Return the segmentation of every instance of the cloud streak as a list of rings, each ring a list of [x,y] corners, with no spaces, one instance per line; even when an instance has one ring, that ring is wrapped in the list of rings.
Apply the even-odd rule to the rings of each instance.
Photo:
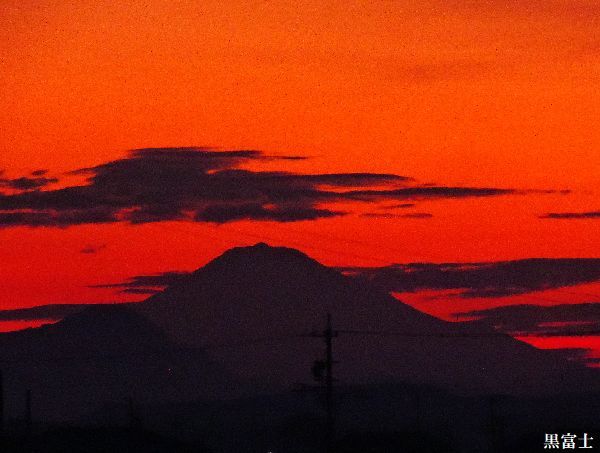
[[[395,219],[428,219],[433,217],[433,215],[429,213],[419,212],[412,213],[401,214],[387,213],[367,213],[361,214],[361,217],[366,218],[372,218]]]
[[[589,219],[600,219],[600,211],[589,211],[585,212],[560,212],[562,213],[557,212],[544,214],[539,218],[546,219],[566,219],[570,220]]]
[[[481,318],[478,322],[485,324],[511,334],[526,333],[530,335],[545,336],[572,336],[595,335],[600,334],[600,303],[585,303],[583,304],[565,304],[552,306],[522,305],[503,306],[490,309],[460,313],[456,315],[470,318],[474,317]]]
[[[90,288],[98,288],[121,289],[123,293],[136,294],[153,294],[158,292],[166,287],[178,284],[186,281],[190,274],[186,272],[172,271],[151,275],[143,275],[135,276],[124,282],[104,284],[94,285]]]
[[[335,209],[332,205],[336,203],[359,203],[402,202],[399,207],[405,207],[424,200],[457,199],[524,194],[514,189],[479,187],[451,187],[419,184],[409,177],[392,174],[362,173],[301,174],[282,171],[251,171],[242,168],[243,164],[304,159],[300,156],[268,156],[256,150],[242,150],[220,151],[207,148],[145,148],[131,151],[128,156],[92,167],[75,170],[72,174],[87,177],[85,184],[64,187],[52,190],[45,187],[57,181],[45,177],[45,171],[36,172],[36,176],[11,180],[3,179],[5,185],[13,189],[22,188],[16,193],[0,194],[0,228],[20,226],[41,227],[67,227],[75,225],[125,222],[132,224],[167,221],[188,221],[222,223],[244,220],[286,222],[313,220],[343,216],[353,211]],[[426,214],[406,214],[407,218],[425,218]]]
[[[39,189],[58,182],[58,179],[45,177],[47,170],[38,170],[31,173],[31,176],[25,176],[13,179],[3,178],[3,172],[0,170],[0,188],[6,188],[18,191],[26,191]]]
[[[56,321],[72,314],[78,313],[94,304],[53,304],[51,305],[37,306],[37,307],[8,310],[0,310],[0,321],[30,321],[49,320]]]
[[[397,264],[389,266],[372,268],[340,268],[345,273],[359,279],[365,279],[390,292],[412,292],[420,290],[460,290],[460,298],[489,298],[510,296],[600,281],[600,259],[582,258],[580,259],[529,259],[512,261],[479,263],[425,263]]]

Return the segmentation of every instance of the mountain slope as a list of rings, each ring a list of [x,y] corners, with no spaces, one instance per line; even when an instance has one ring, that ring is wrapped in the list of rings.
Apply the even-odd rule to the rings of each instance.
[[[108,403],[126,404],[129,399],[140,402],[149,401],[179,401],[202,397],[224,398],[230,394],[230,387],[241,384],[210,360],[203,351],[183,348],[167,339],[161,330],[126,305],[100,305],[90,307],[55,324],[0,335],[0,362],[3,374],[7,416],[11,417],[23,415],[25,390],[32,390],[34,417],[46,420],[61,419],[75,419],[85,413]]]
[[[259,336],[308,332],[311,328],[321,328],[326,312],[335,311],[336,323],[349,328],[376,328],[397,326],[389,316],[400,317],[418,331],[435,331],[443,328],[445,323],[398,302],[390,304],[390,300],[368,286],[357,284],[334,270],[326,267],[294,249],[269,247],[264,243],[255,246],[235,248],[228,251],[191,275],[187,280],[151,297],[143,304],[144,312],[152,314],[155,322],[165,327],[179,338],[198,345],[211,340],[222,341],[227,331],[239,339]]]
[[[559,354],[536,349],[526,344],[472,323],[459,324],[445,322],[420,312],[362,282],[358,282],[322,265],[296,250],[258,244],[230,250],[192,274],[189,278],[136,306],[139,311],[165,330],[172,340],[191,345],[208,347],[213,344],[236,343],[235,347],[207,351],[214,360],[241,376],[262,382],[270,389],[283,390],[296,382],[309,381],[312,362],[323,356],[323,341],[305,334],[323,329],[326,313],[332,313],[334,328],[343,332],[334,340],[337,376],[346,383],[363,383],[404,380],[442,385],[459,390],[495,391],[512,393],[554,391],[592,385],[592,372],[565,361]]]

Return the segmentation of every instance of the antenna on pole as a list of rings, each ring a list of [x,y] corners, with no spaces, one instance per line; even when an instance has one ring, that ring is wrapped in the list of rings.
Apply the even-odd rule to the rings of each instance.
[[[337,337],[339,332],[334,330],[332,324],[332,317],[330,313],[327,313],[326,324],[324,331],[320,332],[314,332],[305,336],[324,339],[326,348],[325,351],[325,358],[315,361],[312,367],[313,378],[321,385],[315,386],[300,384],[296,384],[295,391],[299,392],[314,391],[324,392],[324,397],[326,416],[326,429],[325,436],[326,452],[333,453],[335,433],[335,410],[334,387],[335,379],[333,373],[333,367],[337,362],[333,360],[333,338]]]
[[[335,433],[335,416],[334,393],[334,385],[333,366],[336,362],[333,359],[333,338],[338,336],[338,332],[333,330],[331,313],[327,313],[325,330],[321,333],[314,333],[309,336],[325,339],[325,360],[316,360],[313,365],[312,370],[313,376],[315,380],[321,383],[320,387],[324,392],[326,416],[326,444],[327,452],[332,452]]]
[[[327,448],[329,452],[333,450],[333,442],[335,431],[334,409],[333,390],[333,365],[334,363],[333,359],[332,342],[333,337],[338,335],[332,330],[332,323],[331,314],[327,313],[327,323],[324,335],[326,346],[326,358],[325,362],[326,368],[325,380],[326,392],[327,429]]]

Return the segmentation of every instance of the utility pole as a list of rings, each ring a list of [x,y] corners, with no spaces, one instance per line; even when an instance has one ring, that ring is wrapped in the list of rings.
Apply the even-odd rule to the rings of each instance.
[[[310,336],[324,339],[326,348],[325,353],[325,360],[319,360],[315,361],[312,370],[315,380],[324,383],[325,397],[326,423],[326,444],[328,453],[333,452],[333,443],[335,435],[335,416],[334,385],[333,366],[336,362],[333,359],[333,338],[338,337],[338,332],[333,330],[331,314],[328,313],[325,329],[322,333],[315,333]]]
[[[325,407],[326,413],[326,424],[325,441],[327,453],[333,453],[335,433],[335,410],[334,387],[335,379],[333,375],[333,367],[337,362],[333,360],[333,338],[337,337],[340,332],[333,330],[331,313],[327,313],[326,325],[324,331],[320,332],[315,332],[302,336],[325,339],[325,359],[315,361],[312,367],[313,378],[321,384],[317,386],[302,384],[296,384],[294,391],[299,392],[324,392]]]

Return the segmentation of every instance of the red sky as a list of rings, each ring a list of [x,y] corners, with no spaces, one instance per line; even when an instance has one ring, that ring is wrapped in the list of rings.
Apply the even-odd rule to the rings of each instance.
[[[115,224],[50,228],[0,227],[0,278],[3,284],[2,308],[16,308],[50,303],[125,300],[124,295],[87,286],[165,271],[195,269],[230,247],[262,241],[299,248],[329,265],[379,265],[420,261],[449,262],[491,261],[537,257],[599,257],[598,219],[540,219],[548,212],[591,212],[600,210],[600,133],[596,125],[600,112],[600,43],[597,32],[600,7],[595,0],[550,0],[539,4],[523,0],[475,2],[469,1],[277,2],[251,1],[86,1],[6,0],[0,4],[0,166],[6,178],[17,178],[39,169],[49,169],[49,175],[64,178],[65,172],[122,158],[131,149],[150,147],[206,146],[227,149],[257,149],[269,155],[307,155],[309,160],[260,162],[250,167],[301,173],[382,172],[410,176],[422,183],[450,186],[496,187],[529,190],[571,190],[570,194],[533,194],[458,200],[424,201],[408,212],[428,212],[432,218],[365,218],[358,215],[377,210],[372,206],[359,204],[349,216],[289,223],[245,221],[218,226],[204,223],[168,222],[141,225]],[[573,297],[563,295],[558,300],[571,303]],[[98,248],[97,253],[80,253],[87,248]]]

